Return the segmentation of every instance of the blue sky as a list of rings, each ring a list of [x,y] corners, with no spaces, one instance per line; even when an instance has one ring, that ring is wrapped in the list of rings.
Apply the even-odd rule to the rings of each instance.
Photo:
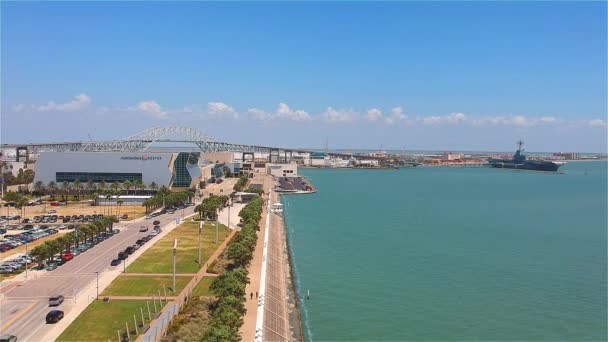
[[[56,141],[126,137],[153,126],[188,125],[201,129],[217,139],[232,142],[300,147],[320,147],[328,140],[331,148],[389,148],[463,150],[513,150],[515,140],[523,139],[532,151],[606,151],[607,127],[606,2],[503,2],[277,3],[224,3],[190,2],[170,3],[2,2],[1,142]]]

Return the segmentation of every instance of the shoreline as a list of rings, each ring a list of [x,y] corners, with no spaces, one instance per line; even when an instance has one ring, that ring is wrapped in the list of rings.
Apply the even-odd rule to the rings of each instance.
[[[282,226],[282,237],[284,244],[283,256],[287,261],[285,264],[288,269],[285,274],[286,276],[287,302],[289,311],[288,314],[289,326],[291,335],[295,340],[303,342],[304,341],[303,328],[303,324],[301,316],[300,307],[295,280],[293,262],[292,256],[290,250],[289,239],[284,215],[281,215],[280,219]],[[282,199],[283,194],[278,194],[279,199]]]

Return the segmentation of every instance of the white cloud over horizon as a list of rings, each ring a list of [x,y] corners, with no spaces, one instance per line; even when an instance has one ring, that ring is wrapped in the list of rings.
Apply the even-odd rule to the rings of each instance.
[[[252,118],[259,121],[266,121],[280,119],[295,121],[310,121],[311,117],[309,113],[303,110],[294,110],[285,103],[279,103],[275,112],[268,112],[258,108],[249,108],[247,111]]]
[[[62,103],[57,103],[54,101],[50,101],[43,105],[27,104],[18,104],[12,107],[13,111],[18,112],[71,112],[80,110],[88,107],[91,102],[91,98],[86,94],[82,93],[75,96],[69,101]]]
[[[224,103],[220,102],[209,102],[207,105],[207,111],[211,116],[219,118],[228,118],[239,119],[239,113],[233,108]]]

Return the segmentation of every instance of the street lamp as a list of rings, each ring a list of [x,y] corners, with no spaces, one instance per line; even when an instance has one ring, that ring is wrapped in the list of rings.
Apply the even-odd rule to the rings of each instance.
[[[201,252],[202,229],[203,225],[203,221],[202,219],[199,223],[198,238],[198,259],[199,269],[201,266],[201,256],[202,250]]]
[[[98,271],[94,272],[96,273],[96,290],[97,288],[96,294],[96,298],[98,301],[99,293],[99,273]]]
[[[219,208],[216,208],[216,225],[215,244],[219,243],[218,242],[218,238],[219,220]]]
[[[173,287],[172,287],[174,294],[176,291],[176,257],[177,243],[177,239],[174,239],[173,250]]]

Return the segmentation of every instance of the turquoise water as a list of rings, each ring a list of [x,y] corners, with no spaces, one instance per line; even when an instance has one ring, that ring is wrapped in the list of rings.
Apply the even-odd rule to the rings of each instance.
[[[556,174],[481,168],[418,168],[395,170],[335,170],[309,169],[300,171],[317,187],[317,194],[284,196],[288,234],[297,288],[301,299],[310,290],[310,300],[302,300],[301,310],[306,341],[387,340],[606,340],[607,330],[606,260],[607,254],[607,168],[604,162],[570,162],[562,168],[563,174]]]

